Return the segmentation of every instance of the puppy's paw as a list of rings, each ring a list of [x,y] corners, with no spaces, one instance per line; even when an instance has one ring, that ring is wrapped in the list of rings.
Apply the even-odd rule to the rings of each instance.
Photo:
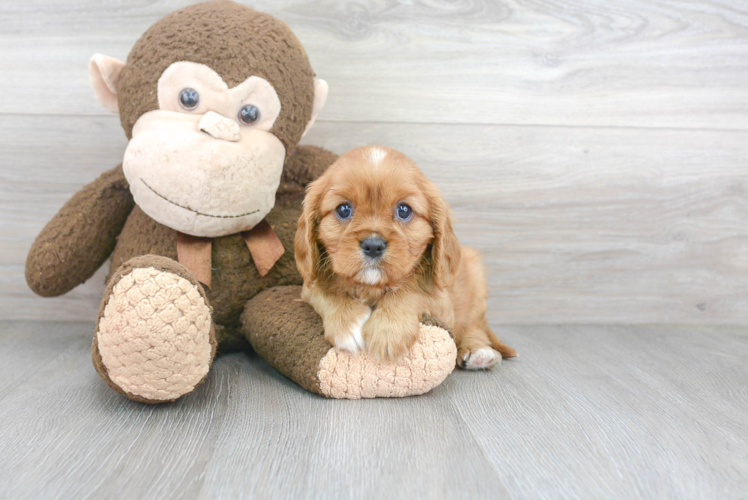
[[[398,322],[388,317],[384,311],[377,310],[363,327],[363,334],[368,352],[381,362],[395,362],[407,354],[412,345],[417,341],[420,331],[420,327],[417,316],[407,320]]]
[[[378,336],[371,339],[367,345],[367,351],[375,357],[377,361],[386,363],[395,362],[407,354],[409,346],[400,340],[383,336]]]
[[[347,328],[341,328],[332,335],[332,343],[337,349],[350,352],[354,354],[366,348],[366,344],[363,335],[362,328],[371,315],[371,311],[369,310],[355,321],[347,325]]]
[[[460,368],[471,370],[481,370],[490,369],[502,361],[502,356],[489,346],[472,349],[462,348],[458,351],[457,361]]]

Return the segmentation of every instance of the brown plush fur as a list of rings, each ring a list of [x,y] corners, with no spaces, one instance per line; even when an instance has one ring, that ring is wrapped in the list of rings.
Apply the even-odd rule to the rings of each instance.
[[[485,318],[487,291],[484,274],[477,251],[461,247],[453,231],[449,208],[435,187],[409,158],[390,148],[368,147],[355,149],[343,155],[316,181],[310,185],[295,242],[297,262],[305,284],[303,298],[313,306],[323,319],[326,337],[330,343],[339,347],[345,344],[357,324],[370,313],[361,330],[367,350],[381,360],[392,361],[402,357],[418,338],[420,313],[427,310],[453,328],[457,347],[468,354],[484,347],[492,347],[507,357],[516,355],[512,349],[502,344],[489,329]],[[366,258],[361,249],[362,240],[376,235],[388,244],[384,253],[376,262]],[[353,206],[353,216],[346,220],[336,217],[335,209],[345,202]],[[414,213],[407,221],[396,218],[397,206],[402,203],[409,205]]]
[[[213,286],[205,291],[213,310],[213,320],[219,327],[217,334],[220,344],[233,343],[236,348],[236,337],[241,337],[239,318],[247,301],[261,291],[274,286],[285,285],[300,285],[302,281],[296,269],[292,248],[297,220],[301,213],[301,205],[304,194],[304,186],[313,179],[305,176],[314,175],[335,160],[336,155],[317,147],[297,147],[295,154],[288,160],[284,169],[284,180],[276,195],[276,207],[265,217],[287,250],[266,276],[260,277],[241,234],[236,234],[213,239],[212,246]],[[176,231],[160,224],[148,217],[139,207],[134,206],[119,234],[112,256],[108,282],[121,265],[135,257],[148,254],[157,255],[177,260],[176,243]],[[121,174],[121,168],[117,167],[110,175]],[[59,271],[65,270],[65,266],[60,266]],[[126,184],[123,175],[121,181]]]
[[[62,295],[87,280],[106,260],[112,253],[120,233],[134,204],[128,185],[122,172],[122,167],[118,166],[102,175],[73,196],[44,228],[31,247],[26,264],[26,279],[29,286],[35,293],[45,297]]]
[[[205,64],[219,73],[230,88],[234,87],[250,76],[261,76],[273,86],[282,104],[281,112],[271,131],[281,140],[289,157],[298,142],[310,118],[314,96],[314,74],[303,46],[286,24],[274,17],[226,0],[220,0],[191,6],[167,15],[150,27],[132,48],[118,85],[118,94],[121,123],[129,139],[136,120],[146,112],[158,109],[156,88],[158,80],[165,69],[175,62],[184,61]]]
[[[319,317],[310,306],[299,299],[301,291],[299,286],[283,286],[270,289],[259,294],[248,302],[241,320],[253,348],[271,365],[285,367],[285,374],[304,388],[314,393],[321,394],[318,376],[320,359],[330,350],[330,346],[324,338],[322,323]],[[280,350],[277,336],[266,332],[284,332],[285,338],[284,347]],[[273,312],[269,314],[262,311]]]
[[[135,44],[119,80],[117,91],[122,124],[129,138],[138,117],[157,108],[157,82],[164,69],[179,60],[207,64],[231,87],[256,74],[272,84],[281,102],[281,112],[271,131],[286,148],[285,163],[273,210],[265,217],[287,250],[265,277],[260,276],[240,233],[212,239],[212,289],[199,289],[212,310],[211,346],[222,349],[247,348],[247,338],[274,367],[308,389],[319,393],[318,363],[330,349],[321,334],[320,320],[299,298],[299,288],[272,288],[281,285],[301,285],[291,249],[305,187],[335,161],[336,155],[317,147],[296,147],[310,118],[314,97],[313,73],[303,47],[285,24],[272,17],[224,0],[187,7],[160,20]],[[112,260],[102,311],[113,287],[121,277],[137,266],[154,267],[177,274],[197,285],[194,275],[177,262],[176,231],[158,223],[135,206],[121,166],[107,172],[76,194],[45,227],[30,250],[25,273],[30,287],[42,296],[61,295],[91,277],[111,254]],[[96,370],[109,385],[133,400],[152,402],[122,390],[112,382],[103,363],[95,336],[91,353]]]
[[[287,250],[264,278],[260,276],[240,233],[217,238],[212,241],[212,289],[203,291],[213,311],[215,337],[223,350],[248,347],[240,317],[247,301],[263,290],[280,285],[301,284],[291,249],[306,185],[319,175],[337,158],[334,154],[314,146],[296,147],[310,116],[314,95],[314,75],[303,47],[287,26],[276,18],[228,1],[220,0],[186,8],[168,15],[153,25],[136,43],[129,56],[118,85],[121,121],[129,138],[133,125],[142,114],[158,108],[156,87],[164,68],[177,61],[188,61],[206,64],[219,73],[230,87],[254,75],[265,78],[273,85],[283,106],[271,132],[279,138],[286,149],[286,159],[274,209],[265,217]],[[26,276],[31,289],[43,296],[61,295],[91,277],[111,254],[112,260],[108,280],[109,286],[141,256],[152,254],[177,265],[176,231],[156,222],[135,205],[122,169],[119,165],[85,187],[71,199],[47,225],[34,243],[27,259]],[[267,308],[250,315],[260,322],[275,315],[275,308]],[[94,345],[93,362],[106,381],[107,376]],[[314,323],[297,328],[316,328]]]

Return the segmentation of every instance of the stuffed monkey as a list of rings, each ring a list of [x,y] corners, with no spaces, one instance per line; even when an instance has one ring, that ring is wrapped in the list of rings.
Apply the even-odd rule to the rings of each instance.
[[[325,103],[328,89],[326,82],[316,79],[302,45],[286,25],[271,16],[228,1],[214,1],[179,10],[158,21],[136,42],[125,63],[97,53],[89,65],[91,83],[98,99],[109,111],[118,112],[129,142],[121,165],[107,172],[73,196],[49,222],[33,244],[26,263],[26,278],[31,289],[41,296],[60,296],[86,280],[111,256],[111,264],[93,338],[92,355],[95,368],[109,386],[129,398],[146,403],[170,402],[189,393],[206,378],[217,351],[252,347],[274,367],[307,390],[330,397],[351,398],[422,394],[440,383],[454,368],[456,351],[449,334],[432,319],[424,318],[421,339],[404,359],[395,364],[380,364],[368,356],[335,351],[324,339],[321,322],[311,308],[299,300],[301,279],[294,263],[292,246],[305,189],[337,156],[318,147],[296,146]]]

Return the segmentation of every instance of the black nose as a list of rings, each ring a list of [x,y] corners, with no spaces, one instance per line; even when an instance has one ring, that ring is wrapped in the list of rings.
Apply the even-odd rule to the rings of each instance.
[[[382,239],[378,237],[369,237],[361,242],[361,247],[364,253],[368,257],[373,258],[377,258],[381,256],[384,252],[387,246],[386,242]]]

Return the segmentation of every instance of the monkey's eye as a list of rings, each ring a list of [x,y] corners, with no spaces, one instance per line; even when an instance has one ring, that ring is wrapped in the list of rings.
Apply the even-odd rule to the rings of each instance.
[[[259,119],[260,113],[259,109],[255,106],[250,104],[241,108],[238,118],[239,118],[240,122],[246,125],[249,125],[255,122]]]
[[[195,89],[189,88],[185,88],[180,92],[179,99],[180,104],[185,110],[190,111],[195,110],[199,105],[200,98],[199,94]]]
[[[402,203],[398,205],[396,214],[399,219],[403,221],[409,220],[412,216],[412,209],[408,204]]]
[[[336,209],[336,213],[337,217],[341,220],[347,220],[352,216],[353,212],[353,208],[350,203],[341,203]]]

